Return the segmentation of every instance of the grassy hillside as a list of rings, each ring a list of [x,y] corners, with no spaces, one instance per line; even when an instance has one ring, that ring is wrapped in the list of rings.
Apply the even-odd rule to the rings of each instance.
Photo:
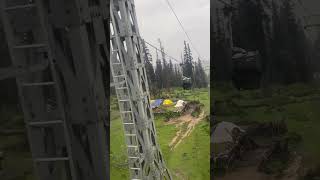
[[[190,135],[183,140],[175,149],[170,150],[169,144],[178,130],[175,125],[169,125],[165,123],[165,117],[162,115],[155,115],[155,121],[158,140],[167,165],[174,179],[209,180],[210,176],[209,168],[210,164],[210,146],[209,123],[208,121],[204,120],[197,124],[195,128]],[[111,129],[110,127],[111,151],[110,155],[111,163],[111,180],[116,180],[129,179],[129,174],[127,164],[126,149],[124,141],[123,129],[116,101],[117,100],[113,97],[111,102]],[[176,89],[170,92],[163,93],[163,96],[168,96],[172,98],[187,100],[198,100],[204,105],[203,109],[206,115],[209,115],[210,105],[210,101],[208,89],[197,89],[193,91],[185,91],[180,89]]]
[[[311,164],[320,163],[320,144],[317,139],[320,135],[319,126],[320,128],[320,87],[315,85],[293,84],[295,85],[274,87],[269,90],[268,97],[262,90],[255,90],[237,91],[231,88],[215,88],[212,95],[215,100],[215,112],[217,121],[229,121],[240,125],[243,124],[251,124],[255,122],[269,122],[275,120],[285,120],[288,127],[289,134],[297,134],[302,137],[302,141],[294,151],[307,157],[311,157],[306,164]]]

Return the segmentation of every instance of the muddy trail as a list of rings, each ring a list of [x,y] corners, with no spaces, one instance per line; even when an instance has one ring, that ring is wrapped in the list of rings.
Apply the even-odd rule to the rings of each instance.
[[[288,151],[288,140],[284,140],[287,138],[280,138],[284,136],[281,129],[282,123],[274,123],[269,127],[265,124],[256,127],[250,129],[243,127],[242,128],[247,130],[248,135],[244,137],[251,139],[257,147],[253,148],[247,148],[248,145],[243,144],[241,148],[246,149],[242,154],[237,157],[234,161],[230,167],[230,169],[226,169],[225,173],[219,175],[214,178],[220,180],[236,180],[240,179],[261,180],[298,180],[301,174],[301,169],[303,168],[302,161],[302,156],[298,155],[296,151]],[[271,131],[276,134],[274,137],[268,136],[269,132],[267,131]],[[274,131],[278,129],[278,132]],[[286,158],[282,157],[286,155]]]
[[[219,176],[214,179],[218,180],[236,180],[240,179],[257,180],[273,180],[273,177],[264,173],[258,171],[259,161],[262,159],[263,153],[266,150],[262,148],[258,148],[260,149],[253,150],[246,153],[242,156],[241,160],[237,160],[234,165],[234,168],[227,170],[226,174],[222,176]]]
[[[215,177],[216,180],[237,180],[242,179],[247,180],[299,180],[299,177],[298,172],[301,167],[301,156],[296,156],[292,161],[281,177],[273,175],[271,175],[261,172],[259,172],[257,168],[257,164],[252,164],[248,166],[244,166],[235,168],[232,172],[228,172],[226,175],[219,177]],[[253,155],[259,152],[252,152],[253,154],[251,154],[251,158],[255,156]]]
[[[192,103],[188,103],[183,111],[183,112],[182,116],[176,118],[172,118],[165,124],[168,125],[176,125],[176,128],[179,129],[176,134],[176,135],[171,141],[169,144],[171,150],[173,150],[187,137],[191,134],[195,127],[200,121],[204,119],[205,115],[204,111],[200,109],[200,104]],[[200,112],[198,116],[196,117],[195,117],[191,114],[195,112]]]

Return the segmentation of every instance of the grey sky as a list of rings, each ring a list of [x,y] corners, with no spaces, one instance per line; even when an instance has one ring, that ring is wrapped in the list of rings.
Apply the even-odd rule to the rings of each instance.
[[[160,38],[167,53],[180,61],[183,48],[183,41],[188,39],[180,27],[178,22],[168,6],[165,0],[135,0],[137,18],[141,37],[147,41],[159,47],[158,38]],[[210,60],[210,0],[169,0],[175,11],[189,35],[194,45],[199,52],[203,59]],[[149,48],[152,52],[154,62],[156,58],[154,48]],[[194,59],[198,58],[196,51],[192,49]],[[208,65],[208,62],[204,63]]]
[[[320,15],[320,1],[318,0],[301,0],[302,3],[306,9],[303,11],[303,15],[305,16],[307,15],[316,14]],[[311,27],[313,28],[308,28],[307,31],[312,39],[313,40],[315,40],[317,35],[320,30],[320,27]],[[320,22],[320,16],[313,16],[308,18],[308,22],[305,23],[309,24],[319,24]]]

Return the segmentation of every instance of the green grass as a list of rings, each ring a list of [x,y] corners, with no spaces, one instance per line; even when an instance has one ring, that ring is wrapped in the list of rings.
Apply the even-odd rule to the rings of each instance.
[[[261,90],[234,91],[233,89],[221,91],[217,88],[212,95],[217,102],[232,102],[221,108],[222,107],[215,108],[218,110],[216,119],[220,121],[229,121],[241,124],[249,124],[255,122],[269,122],[275,120],[285,119],[290,133],[298,133],[302,138],[302,142],[300,146],[297,150],[301,153],[311,154],[315,157],[314,160],[320,162],[319,153],[320,155],[320,145],[317,141],[317,137],[320,137],[320,133],[319,129],[320,125],[320,88],[312,85],[298,84],[287,86],[280,86],[271,88],[271,96],[266,97]],[[230,111],[230,109],[235,109],[238,111]],[[232,104],[237,104],[236,108]]]
[[[124,132],[122,122],[120,118],[120,114],[119,114],[118,110],[111,110],[110,121],[111,119],[110,130],[110,141],[111,139],[110,148],[110,171],[112,179],[118,180],[123,179],[128,179],[129,171],[126,164],[127,163],[126,148],[124,142]]]
[[[163,115],[155,115],[155,122],[158,139],[166,164],[170,171],[174,179],[181,179],[181,177],[194,180],[210,180],[210,174],[209,170],[210,162],[210,146],[209,121],[203,121],[198,124],[193,131],[190,136],[186,137],[174,150],[170,150],[169,144],[179,129],[174,126],[176,125],[166,125],[165,122],[166,117]],[[124,143],[123,129],[119,113],[116,107],[116,100],[114,97],[111,106],[111,125],[110,130],[111,132],[110,137],[111,141],[110,145],[111,153],[111,180],[120,180],[129,179],[129,174],[128,167],[125,165],[127,160],[126,153],[126,149]],[[192,91],[180,89],[175,89],[174,91],[168,92],[164,92],[163,94],[169,95],[171,99],[180,99],[189,101],[198,100],[205,106],[203,108],[206,115],[209,115],[210,109],[210,101],[208,89],[196,89]]]
[[[8,135],[0,134],[0,151],[4,153],[4,158],[1,163],[3,168],[4,172],[3,176],[0,175],[0,179],[25,180],[34,180],[35,178],[33,174],[33,163],[30,152],[29,147],[27,143],[27,134],[20,134]],[[0,107],[0,129],[24,129],[24,125],[23,118],[22,114],[16,110],[16,108],[9,106],[4,107]]]

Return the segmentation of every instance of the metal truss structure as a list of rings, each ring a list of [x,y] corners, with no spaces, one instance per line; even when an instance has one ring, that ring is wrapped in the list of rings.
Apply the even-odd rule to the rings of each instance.
[[[109,173],[108,163],[109,126],[108,122],[109,74],[109,18],[110,13],[108,0],[1,0],[1,14],[13,66],[0,73],[2,79],[15,76],[22,107],[37,178],[41,180],[107,180]]]
[[[111,0],[110,10],[111,14],[110,28],[111,30],[111,57],[110,65],[117,96],[120,111],[123,122],[126,143],[127,147],[129,168],[132,180],[149,180],[153,179],[158,180],[163,179],[170,180],[171,176],[165,165],[164,160],[157,141],[156,131],[154,123],[154,119],[152,111],[150,107],[150,97],[148,84],[143,56],[143,52],[142,39],[140,38],[134,4],[134,0]]]

